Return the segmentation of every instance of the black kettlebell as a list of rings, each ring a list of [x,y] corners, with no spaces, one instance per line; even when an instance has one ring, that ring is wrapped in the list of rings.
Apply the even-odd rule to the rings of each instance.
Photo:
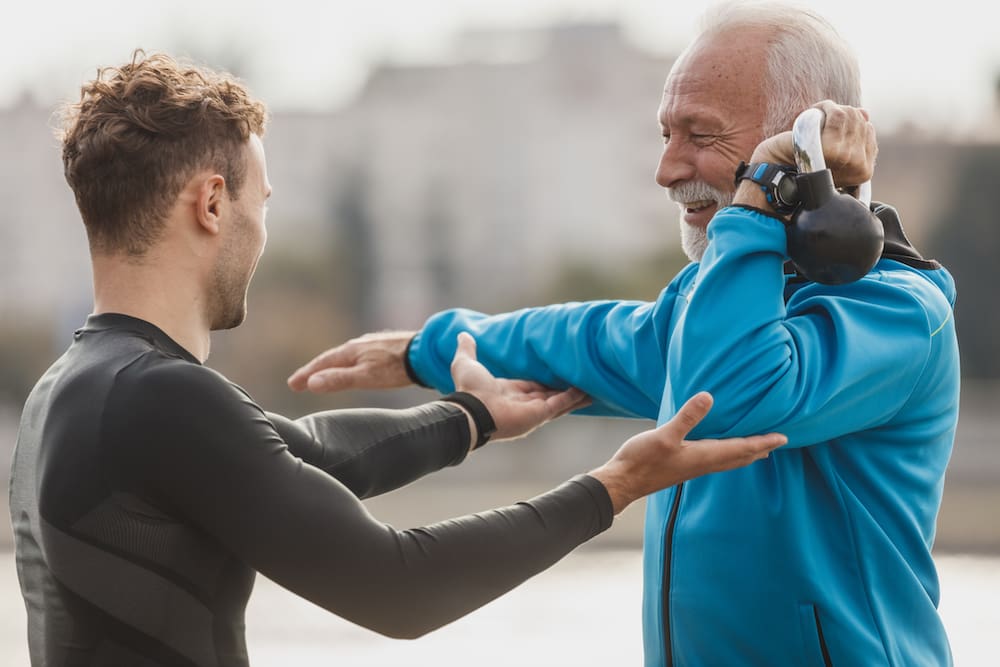
[[[811,108],[799,115],[793,127],[793,138],[799,174],[796,180],[800,205],[786,229],[789,256],[800,274],[811,281],[832,285],[844,284],[858,280],[869,272],[881,256],[884,242],[884,230],[880,221],[870,210],[870,183],[862,184],[860,199],[837,191],[830,170],[825,167],[820,136],[826,116],[820,109]]]

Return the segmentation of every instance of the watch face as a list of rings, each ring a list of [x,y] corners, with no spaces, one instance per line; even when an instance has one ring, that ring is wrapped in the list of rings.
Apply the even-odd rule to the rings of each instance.
[[[797,182],[793,174],[785,174],[776,185],[776,193],[781,202],[787,205],[797,206],[799,202]]]

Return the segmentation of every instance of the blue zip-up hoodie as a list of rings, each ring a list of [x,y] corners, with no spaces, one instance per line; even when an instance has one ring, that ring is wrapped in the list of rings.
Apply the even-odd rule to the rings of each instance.
[[[655,418],[662,424],[692,394],[705,389],[715,394],[715,406],[690,437],[723,437],[777,431],[788,435],[789,444],[746,468],[705,476],[655,494],[648,499],[645,531],[643,621],[646,665],[701,666],[951,665],[951,653],[937,609],[940,590],[930,550],[958,414],[959,358],[952,312],[955,295],[952,277],[935,262],[922,259],[909,245],[891,208],[882,208],[887,251],[867,277],[848,285],[826,286],[785,275],[786,235],[781,221],[757,211],[732,206],[719,212],[708,227],[710,244],[701,263],[688,265],[653,302],[598,302],[564,304],[491,317],[460,309],[434,315],[410,345],[409,364],[420,379],[444,392],[453,389],[448,371],[458,331],[474,334],[480,360],[497,375],[530,378],[555,386],[577,385],[596,400],[587,413]]]

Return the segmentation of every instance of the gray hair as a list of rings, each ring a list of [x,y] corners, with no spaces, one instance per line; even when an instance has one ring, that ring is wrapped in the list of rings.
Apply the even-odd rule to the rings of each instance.
[[[738,28],[754,28],[774,31],[777,39],[769,45],[766,100],[767,106],[763,128],[765,137],[790,129],[797,115],[803,110],[821,100],[828,99],[843,105],[861,106],[860,72],[856,58],[847,44],[827,21],[812,11],[792,4],[733,0],[711,7],[702,17],[698,39]]]

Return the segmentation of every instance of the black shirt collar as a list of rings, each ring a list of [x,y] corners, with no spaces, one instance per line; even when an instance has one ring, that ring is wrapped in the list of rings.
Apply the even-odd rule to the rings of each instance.
[[[77,330],[74,335],[75,339],[85,333],[107,331],[127,331],[138,335],[165,352],[182,358],[191,362],[200,364],[199,360],[155,325],[147,321],[131,316],[119,313],[103,313],[89,315],[83,327]]]

